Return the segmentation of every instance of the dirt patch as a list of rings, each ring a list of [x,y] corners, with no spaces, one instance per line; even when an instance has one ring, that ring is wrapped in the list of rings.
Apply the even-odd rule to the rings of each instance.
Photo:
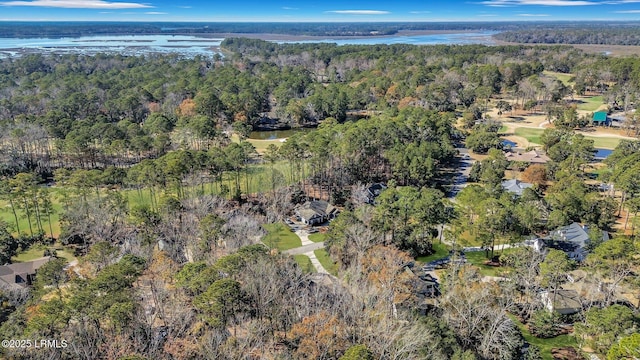
[[[559,360],[585,360],[576,350],[575,348],[571,347],[565,347],[561,348],[555,348],[551,350],[552,355],[554,359]]]

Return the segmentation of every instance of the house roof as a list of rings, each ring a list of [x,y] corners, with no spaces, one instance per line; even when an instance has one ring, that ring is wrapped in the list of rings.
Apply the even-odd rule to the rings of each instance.
[[[302,217],[306,219],[310,219],[315,216],[325,216],[333,213],[336,209],[334,206],[325,201],[322,200],[318,201],[309,201],[300,206],[297,210],[298,214]]]
[[[504,190],[513,193],[517,195],[522,195],[524,189],[529,188],[533,186],[533,184],[529,183],[522,182],[516,179],[510,179],[512,180],[503,181],[501,185]]]
[[[601,111],[599,112],[595,112],[593,115],[593,121],[596,122],[606,122],[607,120],[607,112]]]
[[[549,162],[550,158],[541,151],[534,149],[528,152],[516,151],[509,151],[505,152],[505,156],[508,161],[519,161],[531,163],[538,163],[543,164]]]
[[[564,226],[552,231],[548,236],[543,239],[546,246],[563,251],[573,258],[581,261],[587,254],[586,246],[590,240],[589,232],[587,227],[574,222],[570,225]],[[606,231],[602,231],[602,239],[605,241],[609,240],[609,235]]]
[[[553,309],[558,311],[561,310],[572,310],[579,311],[582,307],[582,303],[581,299],[579,295],[576,290],[562,289],[555,290],[555,294],[552,290],[548,292],[549,301],[553,301]]]
[[[52,259],[49,257],[45,257],[26,262],[17,263],[1,266],[0,267],[0,281],[10,285],[16,285],[16,275],[20,275],[25,280],[27,275],[36,273],[36,270],[46,263]]]
[[[368,189],[367,189],[371,195],[375,196],[379,196],[382,191],[388,188],[387,187],[385,184],[381,183],[375,183],[368,187]]]
[[[565,242],[574,244],[583,248],[589,240],[589,235],[586,228],[575,222],[569,225],[561,227],[551,232],[548,237],[549,240],[555,240],[561,242]]]

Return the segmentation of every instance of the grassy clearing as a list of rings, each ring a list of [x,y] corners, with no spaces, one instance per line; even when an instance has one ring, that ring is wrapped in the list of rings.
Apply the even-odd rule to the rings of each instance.
[[[278,223],[274,224],[264,224],[263,227],[268,233],[263,239],[264,243],[271,248],[276,248],[282,251],[300,247],[302,246],[301,240],[289,227],[282,223]]]
[[[274,164],[257,164],[249,165],[248,169],[240,174],[240,189],[243,194],[254,194],[272,191],[274,179],[277,187],[293,184],[290,164],[285,161],[279,161]],[[204,194],[214,194],[229,197],[229,194],[221,194],[221,187],[232,191],[235,187],[235,173],[228,172],[223,175],[221,182],[206,182],[200,185],[184,186],[183,190],[186,197],[192,197]],[[29,226],[27,218],[22,211],[17,210],[18,220],[18,226],[16,226],[14,216],[8,202],[0,200],[0,220],[8,225],[11,232],[17,237],[19,228],[21,234],[29,234]],[[49,188],[54,212],[51,217],[51,226],[54,238],[58,238],[61,232],[59,220],[60,215],[63,211],[61,202],[65,191],[76,192],[76,189],[57,187]],[[139,191],[135,189],[121,189],[114,191],[119,191],[126,199],[130,208],[141,205],[151,205],[151,194],[148,188]],[[158,198],[168,195],[176,195],[176,186],[168,185],[166,189],[156,189]],[[42,219],[45,236],[50,236],[50,230],[47,217]],[[35,219],[32,218],[32,228],[36,231]],[[106,194],[107,190],[102,190],[101,195]],[[95,192],[90,192],[90,196],[95,196]],[[272,169],[276,174],[272,177]]]
[[[314,253],[316,257],[322,266],[331,274],[335,276],[337,276],[338,271],[338,267],[336,263],[334,263],[325,249],[319,249],[314,251]]]
[[[489,266],[484,264],[487,260],[491,260],[486,257],[484,250],[479,252],[469,252],[465,253],[465,255],[467,262],[477,267],[482,275],[487,276],[499,276],[505,269],[501,267],[493,266]],[[497,255],[500,253],[496,252],[494,253]]]
[[[56,250],[57,256],[65,259],[69,262],[73,261],[77,258],[68,250],[59,244],[55,244],[51,246],[35,245],[25,251],[20,253],[12,258],[12,262],[25,262],[34,260],[40,258],[44,256],[44,250],[49,249]]]
[[[317,272],[311,261],[311,260],[308,256],[300,254],[301,255],[293,255],[294,259],[300,267],[304,273],[312,273]]]
[[[599,109],[604,104],[603,101],[603,97],[601,96],[594,96],[592,97],[587,97],[581,98],[579,99],[583,102],[579,104],[578,104],[577,108],[578,110],[587,111],[595,111]]]
[[[0,220],[8,225],[11,232],[16,236],[18,235],[17,228],[15,224],[15,219],[10,207],[6,206],[0,208]],[[53,205],[55,213],[51,215],[51,226],[54,238],[58,237],[60,233],[59,216],[61,209],[60,204],[55,203]],[[29,234],[29,226],[27,218],[23,215],[21,211],[18,211],[18,223],[21,234]],[[51,236],[50,231],[49,224],[46,218],[42,220],[42,225],[45,232],[45,236]],[[32,223],[34,233],[37,233],[37,227],[33,218]],[[0,202],[0,206],[5,203]]]
[[[308,235],[308,239],[313,242],[323,242],[326,240],[327,236],[325,233],[315,233]]]
[[[531,143],[541,145],[540,137],[544,131],[544,129],[532,128],[517,128],[514,133],[518,136],[524,137]],[[599,137],[585,136],[585,138],[590,139],[594,141],[594,147],[596,148],[613,149],[619,144],[620,140],[619,138]]]
[[[594,141],[594,147],[597,148],[611,149],[615,149],[620,142],[622,140],[618,138],[596,137],[592,137],[586,136],[587,138],[595,140]]]
[[[41,217],[42,226],[46,236],[51,236],[51,230],[53,231],[53,237],[57,238],[60,233],[59,217],[62,211],[62,207],[59,201],[61,196],[60,189],[53,187],[48,189],[50,190],[53,210],[51,217],[51,228],[49,226],[48,217]],[[8,229],[12,232],[14,236],[18,236],[18,228],[16,224],[15,218],[11,209],[9,202],[2,200],[4,201],[0,201],[0,221],[8,225]],[[21,234],[28,234],[30,233],[28,220],[25,214],[21,211],[17,209],[18,220],[18,224]],[[34,233],[38,232],[36,223],[35,214],[31,220],[32,226]]]
[[[553,77],[561,81],[565,86],[569,86],[573,84],[574,83],[569,80],[575,75],[571,74],[562,73],[558,72],[544,71],[543,73],[548,76]]]
[[[458,244],[462,247],[475,247],[480,246],[482,245],[482,241],[476,236],[471,234],[471,232],[467,230],[461,233],[458,238]]]
[[[551,351],[554,348],[566,347],[570,346],[576,348],[578,347],[575,337],[570,335],[561,335],[553,338],[543,339],[533,336],[528,330],[525,325],[520,322],[515,316],[510,315],[510,317],[518,327],[523,335],[523,336],[527,342],[538,347],[544,360],[554,360]]]
[[[416,260],[422,262],[422,263],[426,263],[447,257],[449,254],[449,247],[446,245],[442,243],[435,243],[431,246],[433,246],[434,253],[430,255],[416,258]]]
[[[540,135],[544,132],[544,129],[532,128],[516,128],[514,132],[515,135],[518,136],[524,137],[528,142],[536,144],[541,145]]]
[[[252,144],[255,148],[258,153],[261,154],[265,152],[268,146],[272,144],[278,147],[280,147],[283,143],[280,139],[270,140],[247,139],[246,140],[246,141]],[[236,133],[231,135],[231,140],[234,142],[238,143],[240,142],[239,138]]]

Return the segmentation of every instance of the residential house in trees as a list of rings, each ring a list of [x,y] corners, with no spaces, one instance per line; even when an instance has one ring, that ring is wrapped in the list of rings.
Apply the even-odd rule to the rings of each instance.
[[[547,247],[557,249],[565,252],[570,259],[581,262],[585,259],[588,253],[587,246],[590,240],[589,231],[587,227],[575,222],[569,225],[564,226],[552,231],[548,236],[542,239],[545,247],[537,246],[543,250]],[[604,242],[610,238],[606,231],[602,231],[602,238]]]
[[[607,112],[603,111],[599,111],[594,113],[592,118],[594,125],[606,126],[610,125],[611,121],[609,117],[608,116]]]
[[[375,183],[368,187],[367,186],[366,195],[366,203],[373,205],[375,203],[375,199],[380,195],[382,191],[383,191],[388,188],[385,184],[381,183]]]
[[[510,179],[512,180],[503,181],[501,184],[502,188],[506,191],[516,195],[521,196],[526,188],[529,188],[533,186],[533,184],[520,181],[515,179]]]
[[[555,291],[545,291],[540,294],[543,304],[548,310],[552,312],[554,311],[562,315],[569,315],[577,313],[582,310],[582,300],[579,295],[575,290],[559,289]]]
[[[0,285],[2,285],[11,288],[23,288],[32,285],[35,280],[37,270],[46,263],[51,260],[51,257],[44,257],[31,261],[0,266]]]
[[[513,149],[510,151],[506,151],[505,156],[508,161],[524,162],[532,164],[545,164],[551,160],[543,151],[535,149],[525,152],[520,149]]]
[[[317,225],[334,218],[338,212],[337,208],[325,201],[321,200],[319,201],[308,201],[295,209],[296,214],[304,224],[311,225]]]

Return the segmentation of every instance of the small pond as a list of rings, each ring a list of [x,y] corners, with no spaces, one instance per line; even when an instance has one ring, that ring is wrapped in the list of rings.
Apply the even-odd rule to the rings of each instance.
[[[502,143],[503,147],[510,147],[512,148],[517,147],[517,143],[514,142],[510,140],[504,139],[503,138]]]
[[[612,154],[613,150],[607,149],[596,148],[595,151],[594,155],[596,159],[605,159]]]

